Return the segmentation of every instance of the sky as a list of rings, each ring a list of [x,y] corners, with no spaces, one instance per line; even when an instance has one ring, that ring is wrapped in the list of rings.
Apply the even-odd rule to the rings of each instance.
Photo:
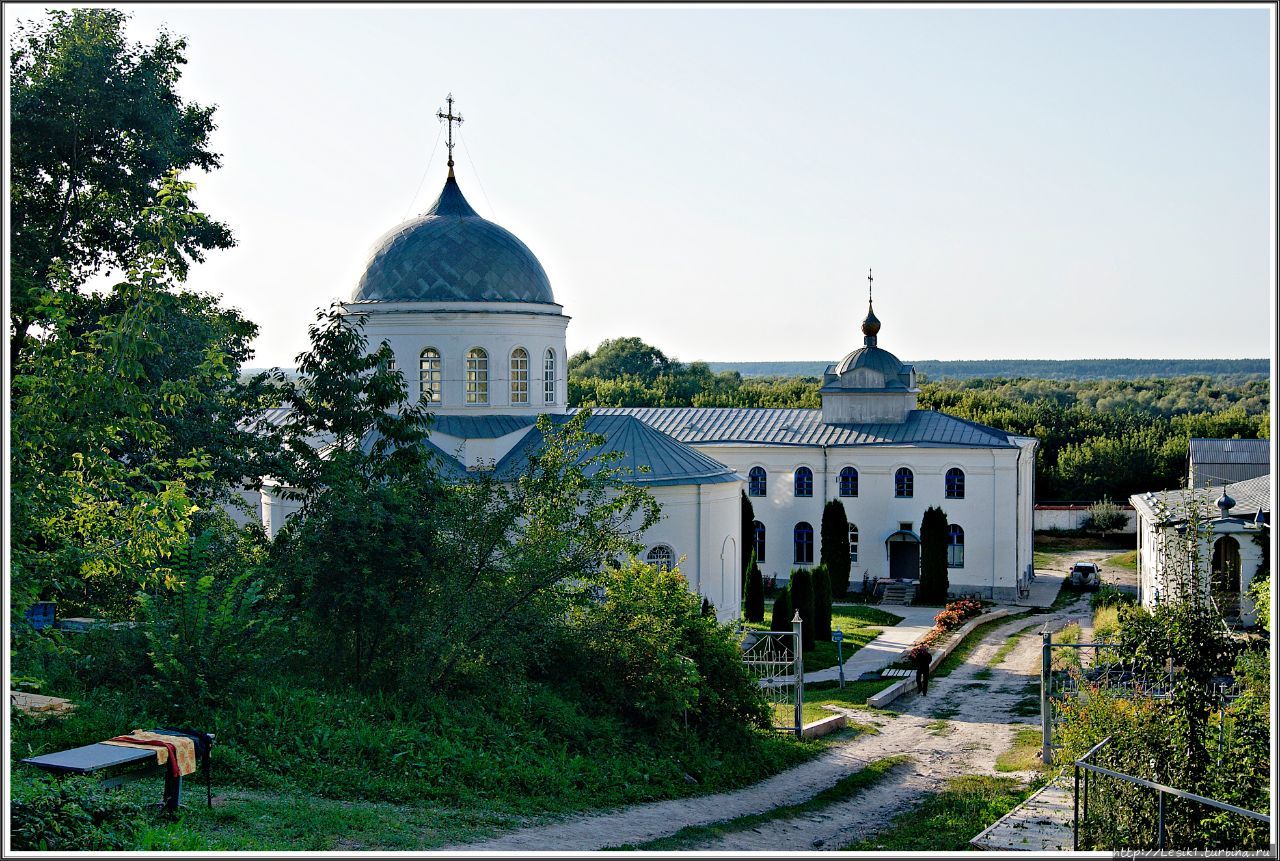
[[[197,204],[232,227],[239,244],[194,269],[188,286],[216,293],[260,326],[253,365],[292,365],[316,310],[352,293],[373,244],[397,223],[429,207],[445,178],[445,149],[436,112],[451,91],[464,121],[456,158],[459,182],[475,209],[518,235],[538,256],[567,315],[569,350],[593,349],[605,338],[637,336],[684,361],[835,360],[860,344],[870,267],[882,345],[905,360],[1041,358],[1237,358],[1271,356],[1274,290],[1272,12],[1261,8],[668,7],[128,6],[133,37],[150,41],[162,25],[190,40],[180,91],[186,99],[217,106],[213,148],[224,157],[221,170],[195,175]],[[6,28],[45,7],[5,4]]]

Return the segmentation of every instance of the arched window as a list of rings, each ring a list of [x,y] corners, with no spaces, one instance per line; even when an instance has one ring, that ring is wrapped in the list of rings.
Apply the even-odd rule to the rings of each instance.
[[[843,497],[858,497],[858,472],[854,467],[846,466],[839,472],[839,495]]]
[[[807,467],[802,466],[797,468],[794,474],[794,495],[797,497],[812,497],[813,493],[813,475],[811,470]]]
[[[467,353],[466,360],[465,390],[467,404],[478,405],[489,404],[489,373],[487,352],[480,348],[473,348]]]
[[[661,570],[668,570],[672,567],[674,560],[674,551],[668,546],[663,544],[659,544],[650,549],[646,557],[648,563],[657,567]]]
[[[799,522],[794,529],[794,564],[813,564],[814,535],[812,526],[806,522]]]
[[[858,547],[859,537],[858,528],[853,524],[849,524],[848,530],[849,556],[851,564],[856,564],[858,560]]]
[[[527,405],[529,401],[529,357],[527,351],[522,348],[517,348],[511,353],[510,364],[510,391],[511,405]]]
[[[1214,541],[1211,565],[1211,591],[1218,596],[1227,596],[1238,598],[1241,586],[1241,565],[1239,544],[1232,536],[1223,536]]]
[[[432,347],[424,348],[420,356],[420,400],[429,403],[440,403],[442,382],[441,359],[439,351]]]
[[[760,466],[751,467],[749,474],[749,483],[748,492],[750,496],[757,497],[763,497],[767,495],[767,472]]]
[[[755,555],[756,562],[766,562],[766,528],[759,520],[753,520],[752,527],[753,548]]]
[[[909,468],[901,467],[895,472],[895,497],[900,498],[909,498],[913,497],[913,473]]]
[[[945,496],[949,499],[963,499],[965,496],[965,474],[961,469],[953,467],[946,472],[945,479]]]
[[[958,524],[949,525],[947,563],[949,568],[964,568],[964,531]]]
[[[545,353],[544,358],[544,404],[554,404],[556,399],[556,355],[553,348],[548,348]]]

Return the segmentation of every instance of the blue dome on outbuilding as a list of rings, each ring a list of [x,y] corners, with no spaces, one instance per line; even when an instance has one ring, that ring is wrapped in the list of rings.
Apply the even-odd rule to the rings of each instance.
[[[508,230],[479,216],[467,202],[451,172],[437,200],[424,214],[393,229],[376,244],[351,300],[355,302],[510,302],[554,304],[554,296],[544,269],[529,248]]]

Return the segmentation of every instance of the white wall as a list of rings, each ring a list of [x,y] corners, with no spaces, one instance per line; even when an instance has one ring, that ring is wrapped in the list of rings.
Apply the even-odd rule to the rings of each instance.
[[[1173,525],[1160,525],[1154,519],[1139,512],[1137,518],[1139,601],[1144,608],[1152,609],[1158,601],[1173,598],[1169,555],[1179,560],[1183,558],[1180,552],[1166,553],[1165,546],[1173,546],[1178,537]],[[1209,587],[1209,572],[1213,555],[1213,544],[1224,535],[1229,535],[1239,542],[1241,597],[1240,604],[1242,622],[1250,625],[1256,618],[1256,610],[1247,594],[1261,560],[1261,548],[1252,540],[1257,531],[1247,524],[1230,520],[1215,520],[1208,523],[1209,533],[1200,543],[1199,551],[1202,586],[1207,594]]]
[[[692,591],[707,598],[714,606],[718,620],[728,621],[739,617],[741,600],[740,496],[744,485],[737,481],[712,484],[650,487],[650,493],[662,508],[662,518],[641,536],[644,546],[639,558],[643,559],[655,545],[664,544],[671,548]]]
[[[1019,574],[1031,560],[1031,522],[1034,457],[1034,441],[1030,441],[1019,462],[1017,449],[967,449],[884,445],[836,448],[792,446],[708,445],[694,446],[746,476],[753,466],[762,466],[768,473],[767,496],[750,498],[757,518],[766,528],[766,558],[760,565],[764,576],[775,575],[784,583],[793,567],[793,529],[799,521],[809,522],[815,533],[814,562],[821,560],[821,513],[826,500],[838,497],[840,469],[849,464],[859,471],[859,495],[855,498],[842,498],[849,521],[859,528],[859,554],[851,572],[851,588],[861,583],[862,577],[888,578],[890,565],[884,539],[906,521],[917,534],[924,509],[935,504],[946,512],[949,521],[965,529],[965,567],[948,569],[952,592],[974,592],[1007,600],[1016,595]],[[966,474],[965,499],[945,499],[944,475],[950,467],[960,467]],[[802,464],[814,471],[814,495],[808,498],[794,496],[793,473]],[[905,500],[894,497],[894,474],[901,465],[914,472],[914,496]]]
[[[1040,531],[1053,529],[1066,530],[1077,530],[1083,528],[1083,523],[1089,515],[1088,506],[1068,506],[1036,505],[1034,515],[1034,529]],[[1117,532],[1137,535],[1137,515],[1131,507],[1121,507],[1126,517],[1126,524]]]
[[[404,375],[411,399],[419,396],[420,352],[431,346],[441,353],[442,401],[430,408],[439,414],[511,414],[564,413],[567,408],[567,356],[565,332],[570,318],[560,313],[560,306],[525,303],[392,303],[361,304],[355,303],[345,306],[348,313],[365,316],[364,332],[371,351],[387,340],[395,355],[396,364]],[[475,346],[487,351],[489,363],[489,401],[487,405],[469,405],[465,403],[466,354]],[[522,347],[529,353],[529,404],[512,405],[510,395],[510,358],[516,347]],[[553,405],[544,403],[544,354],[549,347],[556,353],[555,398]]]

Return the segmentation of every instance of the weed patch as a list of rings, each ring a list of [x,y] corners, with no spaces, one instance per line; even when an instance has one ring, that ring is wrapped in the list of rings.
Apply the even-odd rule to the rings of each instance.
[[[1044,770],[1045,766],[1040,759],[1039,755],[1042,745],[1042,735],[1039,729],[1031,727],[1016,729],[1012,746],[997,756],[995,769],[1000,772]]]
[[[954,852],[968,849],[970,840],[1027,797],[1032,789],[1016,779],[974,775],[964,775],[950,779],[942,792],[927,796],[910,811],[894,818],[887,829],[871,837],[843,847],[843,851],[914,851]]]

